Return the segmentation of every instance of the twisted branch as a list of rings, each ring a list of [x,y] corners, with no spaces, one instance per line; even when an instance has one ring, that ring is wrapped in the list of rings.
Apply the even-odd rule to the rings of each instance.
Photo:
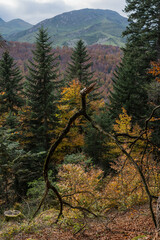
[[[50,148],[46,158],[45,160],[43,172],[45,183],[46,184],[45,189],[45,193],[34,215],[34,218],[40,209],[48,193],[49,189],[51,189],[56,195],[59,201],[60,205],[60,211],[57,219],[56,222],[58,221],[63,212],[63,205],[66,205],[71,207],[72,208],[76,208],[83,211],[90,213],[96,216],[94,213],[87,209],[80,207],[75,207],[71,205],[62,199],[62,197],[58,191],[51,183],[49,180],[48,176],[48,172],[49,164],[54,153],[57,148],[62,141],[66,136],[70,129],[74,121],[78,118],[83,115],[99,133],[104,135],[110,138],[114,141],[117,146],[133,164],[135,168],[140,176],[146,192],[148,196],[149,200],[149,205],[152,217],[155,227],[157,226],[155,217],[152,206],[152,201],[154,197],[154,196],[151,195],[147,182],[143,173],[141,169],[137,163],[133,158],[130,153],[127,152],[123,147],[118,140],[118,136],[114,135],[111,134],[102,129],[102,127],[92,120],[90,116],[86,113],[86,95],[92,91],[94,88],[95,84],[96,83],[92,84],[87,88],[85,88],[80,92],[81,96],[81,109],[77,112],[70,118],[66,127],[55,142]],[[142,138],[143,134],[147,132],[148,124],[156,110],[160,108],[160,105],[153,110],[151,116],[146,120],[146,124],[145,129],[138,137],[128,136],[127,137],[135,138],[134,145],[139,139],[147,140]]]
[[[70,204],[64,201],[63,201],[62,197],[58,191],[55,186],[53,186],[51,182],[49,180],[48,175],[49,165],[51,161],[51,159],[55,151],[59,145],[66,136],[68,132],[69,132],[72,125],[75,121],[78,118],[83,115],[84,117],[86,114],[86,95],[92,91],[95,85],[95,82],[88,87],[80,91],[82,104],[81,107],[81,109],[74,114],[69,120],[67,125],[63,131],[53,145],[51,145],[44,163],[43,174],[45,182],[45,192],[38,207],[33,216],[33,218],[36,216],[45,200],[45,199],[47,196],[49,189],[51,189],[56,195],[59,201],[60,205],[60,211],[57,219],[56,222],[58,221],[63,212],[63,205],[69,205]],[[85,210],[86,212],[91,213],[95,216],[97,216],[89,210],[81,207],[74,207],[84,211]],[[70,206],[71,207],[73,208],[73,206]]]

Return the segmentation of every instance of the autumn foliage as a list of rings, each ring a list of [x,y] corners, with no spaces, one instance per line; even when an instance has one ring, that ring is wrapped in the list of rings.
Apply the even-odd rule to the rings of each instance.
[[[156,62],[151,62],[151,69],[149,70],[149,74],[150,73],[154,76],[155,76],[157,81],[160,82],[160,61]]]
[[[81,84],[76,80],[74,80],[68,84],[68,86],[62,88],[62,96],[59,102],[57,108],[58,106],[59,113],[57,114],[58,120],[59,118],[59,123],[55,131],[57,136],[58,135],[62,132],[70,118],[79,108],[80,110],[80,96]],[[78,150],[80,150],[84,143],[84,138],[83,134],[80,130],[84,122],[82,119],[77,119],[72,127],[70,131],[60,146],[59,145],[58,152],[59,152],[61,157],[67,154],[75,152]]]
[[[118,149],[116,150],[117,146],[112,142],[115,151],[119,152],[119,157],[115,159],[111,166],[116,174],[112,175],[112,174],[103,179],[103,171],[90,165],[86,167],[85,162],[80,162],[77,164],[71,163],[67,164],[63,164],[58,173],[58,186],[64,199],[71,203],[72,205],[85,207],[99,214],[106,212],[110,209],[115,208],[115,207],[122,210],[130,208],[134,205],[144,203],[148,201],[148,197],[145,190],[139,173],[132,162]],[[139,136],[141,129],[138,125],[132,126],[132,120],[130,116],[128,116],[126,110],[122,108],[122,113],[116,121],[114,128],[115,133],[121,135],[120,140],[125,150],[129,153],[140,168],[144,175],[151,193],[151,194],[156,196],[160,190],[159,179],[160,178],[159,171],[160,171],[158,162],[155,161],[152,146],[148,146],[146,150],[146,144],[144,139],[140,139],[134,145],[134,140],[128,140],[124,134],[127,134],[133,137]],[[148,131],[147,137],[150,138],[151,131]]]
[[[145,132],[137,123],[133,124],[132,117],[128,115],[126,110],[123,107],[121,113],[115,121],[112,127],[112,132],[115,138],[105,138],[102,144],[103,148],[110,149],[110,153],[102,150],[103,161],[110,162],[108,158],[109,154],[112,155],[111,163],[108,168],[111,171],[105,175],[105,170],[93,164],[93,159],[90,159],[89,154],[84,154],[85,137],[88,133],[87,130],[92,124],[88,127],[87,122],[87,118],[82,114],[73,122],[71,127],[59,145],[53,157],[53,161],[50,165],[51,171],[51,175],[55,174],[53,182],[54,187],[57,187],[64,205],[63,217],[68,222],[74,219],[85,219],[86,216],[103,216],[114,208],[125,210],[130,208],[136,204],[141,204],[148,201],[148,196],[140,172],[136,170],[139,169],[144,177],[151,195],[158,196],[160,189],[160,166],[155,154],[155,147],[152,143],[152,133],[155,131],[146,127]],[[6,193],[6,200],[10,192],[11,188],[7,187],[9,181],[13,184],[20,179],[23,183],[28,184],[28,176],[32,177],[30,181],[34,180],[34,176],[30,175],[33,165],[34,158],[35,169],[41,168],[45,152],[41,152],[35,153],[25,152],[28,144],[32,147],[32,143],[31,139],[33,135],[29,128],[29,120],[32,114],[26,100],[26,104],[17,110],[17,117],[19,124],[19,129],[14,132],[15,141],[19,148],[15,151],[15,147],[13,146],[15,157],[10,163],[10,158],[6,164],[8,169],[5,189]],[[105,98],[112,87],[111,78],[113,71],[116,67],[116,63],[120,61],[121,53],[117,47],[97,46],[87,48],[94,60],[93,65],[91,70],[98,69],[94,76],[96,78],[99,72],[101,76],[102,90],[106,89],[101,100],[91,100],[86,97],[87,104],[89,115],[94,118],[94,114],[100,117],[100,110],[105,111]],[[56,106],[55,116],[57,121],[54,129],[47,131],[54,136],[51,140],[51,144],[55,143],[57,137],[62,133],[72,116],[81,109],[81,99],[80,92],[84,86],[76,79],[70,82],[64,81],[64,85],[60,90],[60,95],[55,88],[56,96],[61,96],[60,100],[57,98],[54,102]],[[24,75],[28,72],[23,61],[27,62],[27,58],[31,59],[31,50],[35,45],[20,44],[26,50],[21,53],[18,43],[12,43],[15,48],[12,53],[21,58],[17,57],[18,63]],[[60,73],[63,73],[70,58],[71,49],[65,47],[62,49],[56,48],[56,54],[61,62]],[[152,67],[149,71],[160,83],[160,62],[156,63],[152,62]],[[42,192],[41,182],[44,188],[44,181],[36,179],[35,187]],[[2,129],[8,113],[0,115],[0,128]],[[74,153],[76,161],[65,161],[66,156],[70,156],[71,160]],[[72,221],[73,226],[80,230],[81,225],[77,225]],[[2,90],[0,94],[0,100],[6,94]],[[149,121],[153,123],[156,119],[152,116]],[[11,143],[4,143],[12,150]],[[78,159],[78,154],[82,156],[82,161]],[[21,165],[26,172],[21,173]],[[29,167],[25,169],[26,163],[29,163]],[[50,207],[58,208],[51,203]],[[9,179],[9,171],[13,177]],[[27,181],[22,177],[27,176]],[[104,134],[102,130],[99,134]],[[3,172],[3,177],[7,175]],[[18,169],[18,163],[21,163]],[[31,191],[36,192],[34,188]],[[4,150],[8,151],[8,147]],[[63,218],[59,220],[63,222]],[[19,172],[17,175],[17,168]]]

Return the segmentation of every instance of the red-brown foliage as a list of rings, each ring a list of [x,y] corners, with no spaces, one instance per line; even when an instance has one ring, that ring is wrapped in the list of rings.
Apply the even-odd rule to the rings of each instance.
[[[94,77],[100,79],[100,80],[103,86],[103,90],[104,90],[103,96],[105,97],[107,96],[109,91],[112,87],[112,81],[111,79],[113,75],[113,73],[117,65],[120,61],[122,56],[122,52],[119,47],[113,46],[100,45],[96,45],[88,46],[87,49],[93,63],[91,71],[95,72]],[[14,58],[21,70],[23,74],[27,74],[27,61],[32,59],[32,51],[34,48],[34,44],[26,43],[14,42],[10,42],[8,45],[8,49],[10,53],[10,55]],[[70,57],[72,53],[72,49],[67,47],[59,48],[58,46],[57,48],[52,50],[56,53],[57,57],[58,55],[58,60],[60,64],[60,73],[64,73],[67,66],[67,64],[70,60]],[[1,56],[4,49],[0,49],[0,56]]]

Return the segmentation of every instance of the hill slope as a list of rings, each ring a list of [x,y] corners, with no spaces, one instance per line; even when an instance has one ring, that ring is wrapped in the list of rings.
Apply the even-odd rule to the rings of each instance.
[[[47,19],[41,22],[29,29],[18,33],[19,34],[13,34],[8,37],[7,40],[13,41],[28,42],[33,43],[35,40],[35,36],[37,31],[39,27],[43,25],[44,27],[48,29],[49,34],[54,42],[54,46],[73,46],[78,39],[83,39],[87,45],[97,44],[95,43],[110,45],[122,46],[124,44],[124,40],[121,36],[122,31],[124,31],[127,24],[127,19],[118,14],[117,12],[109,10],[91,9],[83,9],[81,10],[77,10],[61,14],[49,19]]]
[[[0,32],[4,38],[8,38],[9,35],[18,33],[19,32],[30,28],[34,25],[31,25],[31,24],[24,21],[20,19],[16,19],[6,22],[2,19],[0,17]]]

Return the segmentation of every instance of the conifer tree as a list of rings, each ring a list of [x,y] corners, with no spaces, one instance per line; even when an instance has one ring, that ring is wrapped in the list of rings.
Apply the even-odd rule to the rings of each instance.
[[[66,77],[69,82],[75,79],[79,81],[82,87],[83,88],[89,86],[90,84],[95,82],[96,84],[96,86],[97,90],[100,86],[100,82],[99,79],[95,79],[94,76],[94,72],[90,70],[93,64],[87,50],[85,45],[83,41],[81,40],[79,40],[76,44],[71,56],[71,61],[72,62],[68,63],[68,67],[66,71],[67,74]],[[98,91],[94,91],[94,95],[92,92],[90,96],[89,95],[90,100],[96,100],[98,99],[100,94]]]
[[[30,138],[29,140],[31,149],[37,152],[41,151],[48,150],[51,138],[54,136],[53,131],[57,123],[56,114],[57,109],[56,106],[58,96],[56,92],[60,84],[57,79],[57,58],[52,51],[51,42],[47,32],[43,27],[41,27],[36,38],[35,49],[33,52],[33,60],[29,62],[29,73],[27,77],[26,88],[25,92],[27,98],[27,102],[31,112],[29,124]]]
[[[159,59],[160,53],[160,21],[159,17],[160,13],[160,4],[159,0],[146,0],[142,1],[132,0],[127,0],[126,3],[125,11],[129,16],[128,20],[129,24],[126,30],[123,34],[127,39],[126,47],[123,49],[124,55],[121,63],[117,70],[113,79],[113,91],[111,92],[109,109],[110,115],[113,119],[117,118],[123,106],[127,111],[128,115],[132,116],[133,121],[139,121],[144,119],[149,109],[148,102],[147,90],[146,86],[151,82],[152,78],[148,73],[148,69],[150,66],[150,61]]]
[[[70,81],[75,79],[78,80],[82,88],[89,86],[90,84],[95,82],[96,86],[93,93],[91,93],[88,97],[90,107],[89,108],[92,114],[92,117],[95,110],[96,110],[95,105],[97,106],[101,105],[101,99],[100,101],[101,94],[99,90],[100,84],[100,83],[99,79],[95,79],[94,77],[94,73],[95,72],[91,71],[92,65],[91,58],[88,53],[85,45],[83,41],[79,40],[76,45],[71,56],[71,61],[68,65],[67,74],[67,80]],[[90,127],[90,125],[86,125],[85,121],[81,121],[79,125],[79,132],[80,136],[84,136],[85,146],[81,148],[91,157],[95,156],[94,157],[93,159],[94,163],[97,163],[101,157],[101,153],[96,151],[100,151],[99,143],[101,140],[96,142],[95,139],[96,137],[97,140],[97,136],[95,132]],[[68,104],[72,105],[71,101],[68,101]],[[96,136],[94,137],[92,139],[92,136]],[[101,148],[102,150],[102,146],[101,144]]]
[[[14,62],[14,60],[10,55],[8,51],[5,51],[2,56],[2,58],[0,61],[0,108],[1,114],[5,114],[7,116],[4,124],[7,124],[10,128],[14,128],[17,125],[16,122],[17,121],[16,116],[18,113],[19,108],[22,107],[24,100],[23,102],[22,95],[22,77],[21,73],[19,69]]]
[[[83,41],[81,40],[79,40],[76,45],[73,51],[71,58],[71,63],[68,64],[67,75],[67,77],[69,80],[78,79],[80,83],[84,86],[88,86],[91,82],[91,80],[93,77],[93,72],[90,71],[90,69],[92,65],[91,58],[88,54],[85,46]]]

